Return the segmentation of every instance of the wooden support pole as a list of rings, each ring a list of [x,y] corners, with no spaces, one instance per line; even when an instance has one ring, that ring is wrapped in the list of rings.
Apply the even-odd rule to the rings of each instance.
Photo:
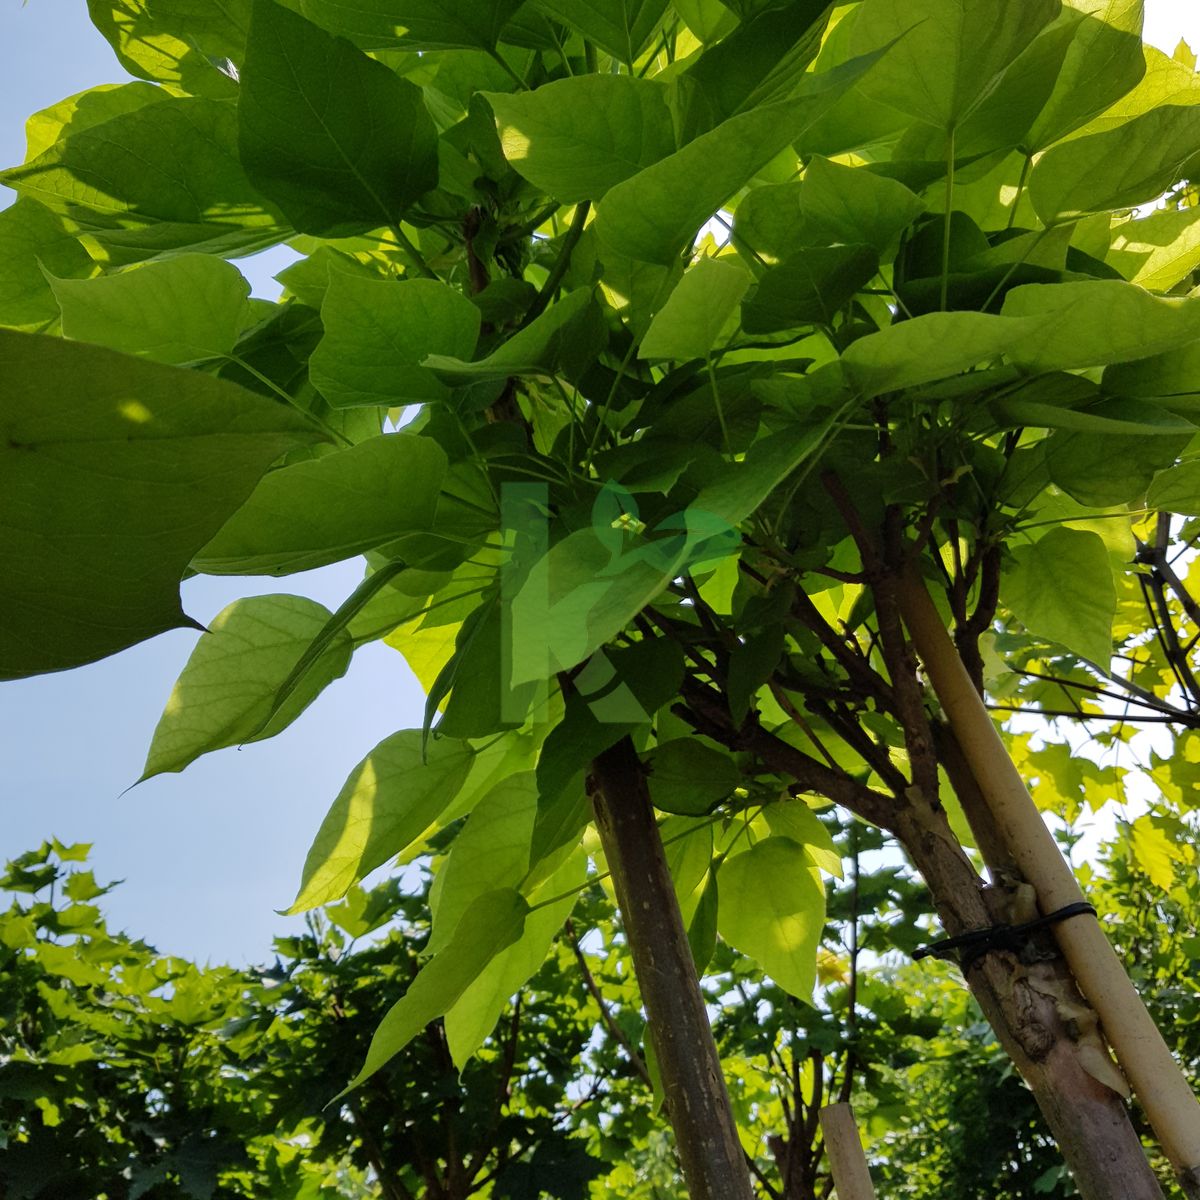
[[[830,1164],[837,1200],[875,1200],[875,1192],[850,1103],[837,1103],[821,1108],[819,1116],[826,1153]]]
[[[1011,855],[1025,879],[1034,887],[1043,914],[1083,901],[1081,889],[1035,805],[920,578],[911,570],[901,581],[898,595],[905,624],[951,727]],[[1189,1199],[1200,1198],[1200,1105],[1095,917],[1084,913],[1053,925],[1054,934],[1085,999],[1099,1015],[1106,1035]]]

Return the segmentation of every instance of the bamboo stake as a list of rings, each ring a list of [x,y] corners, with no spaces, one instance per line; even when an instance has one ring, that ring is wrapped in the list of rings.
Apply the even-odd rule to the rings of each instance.
[[[838,1200],[875,1200],[875,1192],[850,1103],[837,1103],[822,1108],[818,1114]]]
[[[1084,900],[1081,889],[1042,818],[966,670],[924,584],[913,571],[901,578],[898,595],[904,620],[936,694],[1012,856],[1025,879],[1035,888],[1043,914]],[[1053,925],[1054,934],[1083,994],[1100,1018],[1106,1035],[1188,1197],[1200,1197],[1200,1106],[1096,918],[1084,913]]]

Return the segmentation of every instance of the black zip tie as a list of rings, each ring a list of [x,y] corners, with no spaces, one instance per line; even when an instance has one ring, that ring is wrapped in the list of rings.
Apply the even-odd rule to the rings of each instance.
[[[915,961],[930,957],[957,963],[964,975],[986,954],[999,951],[1006,951],[1019,954],[1027,943],[1029,934],[1077,915],[1097,915],[1096,909],[1088,902],[1076,902],[1020,925],[1000,924],[986,928],[973,930],[958,936],[940,940],[917,949],[912,956]]]

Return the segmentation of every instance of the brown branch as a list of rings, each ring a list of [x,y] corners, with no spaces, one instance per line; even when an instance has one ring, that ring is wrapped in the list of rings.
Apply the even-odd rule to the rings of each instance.
[[[610,870],[647,1019],[647,1024],[687,1189],[693,1200],[752,1200],[753,1193],[705,1003],[651,803],[645,772],[631,738],[626,736],[594,759],[588,787],[600,840]]]
[[[1176,724],[1189,728],[1200,728],[1200,716],[1182,715],[1175,716],[1159,715],[1094,713],[1077,710],[1059,710],[999,704],[987,704],[988,709],[992,711],[1018,713],[1055,718],[1070,718],[1085,723],[1092,720],[1112,721],[1117,722]]]
[[[902,772],[892,761],[887,747],[872,739],[850,713],[837,711],[831,706],[821,704],[821,713],[838,734],[863,760],[896,795],[902,794],[907,782]]]
[[[381,1148],[360,1109],[356,1104],[348,1104],[347,1108],[353,1125],[363,1146],[370,1164],[386,1200],[416,1200],[415,1195],[401,1180],[386,1169]]]
[[[846,638],[829,624],[806,593],[798,587],[793,602],[792,614],[806,627],[812,631],[840,665],[862,694],[874,698],[879,708],[890,711],[892,706],[890,692],[886,682],[870,665],[857,646],[851,647]]]
[[[752,751],[774,771],[791,777],[804,790],[821,794],[864,819],[890,832],[894,832],[894,803],[892,797],[872,789],[840,771],[836,772],[763,728],[753,719],[739,729],[734,727],[721,695],[692,681],[683,686],[683,703],[672,710],[700,732],[731,748]]]
[[[468,211],[463,223],[463,236],[472,294],[478,294],[485,289],[490,281],[487,267],[479,258],[474,247],[474,240],[482,228],[483,222],[483,211],[477,206],[472,206]]]
[[[905,551],[898,509],[893,506],[887,510],[884,529],[886,564],[889,569],[877,572],[873,586],[882,653],[890,676],[896,712],[902,726],[914,785],[919,787],[930,804],[936,807],[938,792],[938,764],[932,741],[932,733],[917,672],[917,657],[908,642],[902,623],[897,588],[900,572],[904,570]]]
[[[1029,670],[1021,670],[1016,672],[1023,677],[1037,679],[1055,684],[1062,688],[1069,688],[1112,699],[1122,703],[1133,704],[1169,715],[1185,718],[1190,714],[1174,708],[1165,700],[1154,702],[1144,699],[1133,693],[1126,694],[1110,691],[1096,685]],[[1123,682],[1118,676],[1114,681],[1118,683]]]
[[[884,573],[884,564],[874,539],[867,529],[855,505],[838,476],[832,470],[821,473],[821,481],[834,503],[859,551],[867,577]]]
[[[932,722],[932,730],[936,749],[985,863],[995,881],[1003,875],[1014,882],[1021,878],[1014,859],[953,730],[943,722]]]
[[[807,719],[793,703],[782,686],[773,679],[768,682],[769,689],[782,710],[802,731],[819,752],[829,767],[834,770],[840,770],[839,765],[818,737]]]
[[[983,551],[980,561],[980,593],[974,609],[970,616],[956,626],[954,636],[956,645],[977,691],[983,696],[983,661],[978,646],[979,637],[991,626],[998,605],[1001,569],[1001,547],[997,544],[989,546]]]
[[[578,964],[585,988],[598,1007],[602,1022],[612,1038],[621,1046],[638,1076],[645,1085],[653,1090],[653,1082],[644,1060],[632,1045],[614,1018],[591,972],[570,918],[567,918],[564,928]]]

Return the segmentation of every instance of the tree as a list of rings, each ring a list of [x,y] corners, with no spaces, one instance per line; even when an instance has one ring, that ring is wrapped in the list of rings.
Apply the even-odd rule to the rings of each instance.
[[[592,871],[612,879],[647,1013],[650,1044],[692,1196],[750,1196],[749,1179],[698,981],[718,935],[793,996],[810,993],[825,904],[817,797],[894,836],[924,880],[976,998],[1036,1098],[1084,1197],[1162,1195],[1122,1101],[1128,1076],[1187,1195],[1200,1195],[1200,1111],[1027,794],[1036,770],[987,718],[988,682],[1012,668],[1087,692],[1144,697],[1194,720],[1186,639],[1150,652],[1145,607],[1129,608],[1129,543],[1137,538],[1156,628],[1190,630],[1197,612],[1163,570],[1195,531],[1155,512],[1195,516],[1195,214],[1190,168],[1200,150],[1194,67],[1141,45],[1139,6],[867,0],[843,12],[799,3],[397,3],[360,10],[246,0],[214,16],[150,1],[91,8],[137,83],[63,103],[36,122],[32,157],[2,176],[21,196],[1,227],[15,266],[3,333],[7,576],[0,674],[69,668],[184,623],[177,583],[186,571],[279,575],[364,553],[365,582],[334,614],[292,596],[265,596],[230,607],[201,638],[153,739],[146,774],[180,769],[201,753],[278,732],[344,668],[356,644],[383,636],[404,654],[430,692],[424,729],[395,733],[355,769],[312,845],[295,907],[321,905],[465,815],[435,885],[429,961],[381,1023],[355,1087],[443,1014],[452,1058],[465,1064],[551,943]],[[287,239],[309,255],[284,274],[288,301],[264,307],[224,258]],[[678,897],[679,864],[708,854],[690,890]]]
[[[454,1200],[482,1194],[500,1198],[527,1195],[529,1171],[536,1170],[542,1194],[572,1200],[587,1195],[587,1182],[610,1166],[587,1151],[588,1109],[563,1099],[577,1057],[594,1031],[591,1017],[563,984],[558,963],[548,963],[505,1015],[502,1030],[459,1079],[438,1029],[417,1040],[354,1099],[331,1109],[325,1104],[344,1084],[346,1062],[361,1058],[381,1015],[418,969],[418,950],[428,930],[424,896],[401,896],[393,881],[312,915],[305,936],[277,940],[273,965],[251,970],[197,966],[108,929],[95,902],[111,892],[82,867],[89,847],[48,843],[10,863],[0,885],[28,898],[0,916],[0,972],[6,1003],[0,1026],[6,1078],[0,1098],[0,1129],[5,1145],[0,1182],[12,1200],[194,1198],[437,1197]],[[635,1130],[650,1093],[609,1076],[610,1105]]]

